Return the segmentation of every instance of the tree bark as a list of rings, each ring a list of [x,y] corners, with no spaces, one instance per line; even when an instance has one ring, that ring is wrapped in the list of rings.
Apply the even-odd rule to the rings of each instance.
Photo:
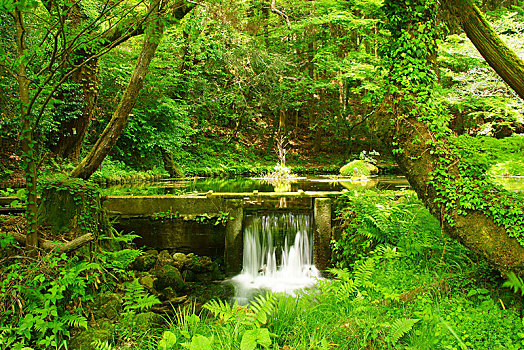
[[[171,178],[180,178],[185,177],[183,173],[174,161],[172,153],[160,147],[159,147],[165,170],[168,172]]]
[[[401,170],[420,199],[434,216],[439,219],[445,232],[485,260],[490,265],[503,273],[511,271],[524,276],[524,248],[517,239],[511,237],[508,231],[515,228],[495,222],[492,209],[511,211],[516,225],[521,221],[520,217],[524,214],[523,203],[511,199],[509,195],[496,189],[478,185],[461,173],[461,160],[434,120],[428,120],[427,112],[431,109],[429,91],[421,86],[428,80],[419,80],[415,77],[400,76],[398,72],[408,70],[412,61],[420,64],[419,54],[404,43],[392,49],[392,77],[390,92],[395,86],[397,91],[386,96],[369,121],[372,132],[378,136],[386,148],[392,152]],[[496,35],[479,20],[479,11],[458,13],[463,22],[468,22],[468,31],[473,32],[477,38],[484,38],[491,43],[483,54],[496,56],[493,60],[506,73],[513,72],[520,74],[520,69],[514,69],[519,63],[511,58],[510,50],[506,47],[502,56],[495,52],[492,45],[497,42]],[[411,22],[404,28],[393,28],[398,32],[392,33],[405,40],[405,34],[411,35],[415,42],[420,39],[414,29],[429,24],[417,16],[417,21]],[[481,204],[470,205],[466,196],[474,190],[482,193]],[[448,6],[453,5],[469,11],[470,7],[463,7],[469,0],[453,2],[443,0]],[[426,43],[426,65],[430,65],[431,46]],[[410,3],[413,8],[404,13],[414,13],[415,5],[425,5],[424,0]],[[511,79],[514,85],[520,87],[522,76]],[[402,11],[400,7],[393,5],[389,7]],[[415,95],[423,92],[424,98]],[[402,18],[403,13],[399,13],[397,18]],[[439,129],[438,135],[433,129]],[[395,0],[389,0],[392,5]]]
[[[82,96],[83,104],[80,117],[63,121],[59,127],[62,135],[54,148],[56,155],[64,159],[68,159],[74,162],[78,161],[80,154],[82,144],[85,137],[95,108],[98,95],[98,59],[92,59],[90,54],[83,52],[79,54],[80,60],[77,64],[82,66],[72,76],[72,80],[80,86]]]
[[[488,63],[509,86],[524,100],[524,61],[517,56],[500,38],[487,21],[482,13],[472,0],[442,0],[441,3],[452,15],[459,23],[468,37]]]
[[[149,26],[142,48],[140,56],[136,64],[135,68],[125,92],[110,121],[89,153],[72,172],[70,176],[84,179],[88,179],[98,168],[104,159],[112,149],[124,128],[141,89],[149,67],[162,36],[164,27],[160,18],[156,18]],[[156,17],[160,15],[160,0],[155,0],[152,5],[156,9],[155,13]]]
[[[96,238],[91,233],[87,233],[70,241],[62,243],[53,242],[48,240],[39,239],[39,244],[41,248],[47,251],[55,250],[62,253],[66,253],[77,249],[90,242]],[[16,241],[22,244],[27,244],[27,236],[19,233],[13,232],[8,232]]]
[[[20,62],[18,69],[17,79],[19,87],[20,101],[21,131],[20,140],[22,152],[22,157],[27,194],[26,214],[27,224],[26,246],[31,250],[38,247],[37,218],[36,179],[36,169],[34,147],[33,136],[30,119],[30,112],[28,108],[30,104],[30,96],[29,89],[30,81],[27,75],[27,69],[25,61],[26,57],[26,44],[25,40],[26,32],[23,13],[19,9],[15,9],[13,16],[15,20],[16,34],[17,58]]]
[[[434,153],[434,149],[421,140],[431,140],[435,137],[425,124],[414,118],[399,119],[398,115],[408,115],[408,111],[402,109],[403,95],[391,95],[386,97],[370,121],[371,128],[379,137],[384,145],[389,149],[400,148],[404,151],[396,154],[395,158],[401,170],[418,196],[433,215],[442,223],[444,231],[451,237],[457,240],[502,273],[513,271],[521,275],[524,273],[524,249],[515,238],[511,238],[503,227],[496,224],[492,218],[479,211],[468,211],[466,215],[460,214],[458,208],[449,213],[454,223],[452,227],[444,217],[444,209],[442,204],[435,201],[439,198],[435,188],[429,184],[430,174],[438,169],[440,160],[438,155]],[[455,165],[449,168],[449,173],[459,174],[458,165],[461,160],[457,158]],[[493,193],[494,196],[503,196],[503,193]]]

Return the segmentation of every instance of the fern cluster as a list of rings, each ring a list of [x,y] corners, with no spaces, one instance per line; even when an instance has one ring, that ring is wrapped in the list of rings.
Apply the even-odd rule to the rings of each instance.
[[[82,262],[74,258],[70,260],[65,254],[59,255],[52,253],[37,259],[19,256],[8,257],[9,265],[4,265],[0,271],[0,287],[2,291],[0,295],[0,348],[21,349],[31,346],[37,348],[53,348],[63,346],[69,337],[71,328],[87,328],[87,319],[82,313],[82,305],[91,300],[89,289],[96,280],[101,266],[95,263]]]
[[[430,254],[435,250],[442,249],[441,245],[442,235],[438,223],[421,204],[413,193],[408,192],[397,199],[394,194],[384,194],[371,191],[356,193],[347,193],[338,200],[336,210],[338,223],[336,239],[332,241],[333,263],[340,268],[349,268],[354,263],[381,245],[398,247],[402,254],[416,258],[422,255]]]

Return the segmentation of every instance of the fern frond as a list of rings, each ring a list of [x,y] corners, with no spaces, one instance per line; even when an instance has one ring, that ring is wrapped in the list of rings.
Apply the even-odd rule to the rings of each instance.
[[[352,280],[352,277],[350,273],[347,269],[338,269],[332,268],[328,270],[330,273],[334,275],[334,278],[342,281],[346,281]]]
[[[223,322],[226,322],[232,318],[237,314],[236,310],[238,309],[238,303],[236,302],[232,305],[225,301],[214,299],[209,301],[201,307],[211,312]]]
[[[335,290],[336,296],[340,299],[346,299],[353,296],[358,293],[358,285],[353,281],[355,280],[349,280],[338,285],[334,288]]]
[[[514,293],[517,293],[519,289],[520,289],[522,297],[523,295],[524,297],[524,281],[520,277],[515,275],[515,273],[511,272],[507,274],[508,280],[503,283],[503,287],[513,288]]]
[[[254,311],[256,313],[265,312],[269,314],[270,313],[274,310],[276,304],[277,298],[275,294],[267,293],[269,294],[263,295],[259,295],[254,298],[255,299],[251,301],[249,305],[250,309]]]
[[[111,345],[106,341],[103,342],[99,340],[94,341],[96,342],[91,343],[95,350],[114,350],[113,346]]]
[[[272,313],[276,306],[277,298],[275,294],[267,294],[264,296],[260,295],[255,297],[250,303],[248,308],[248,312],[246,315],[246,319],[252,323],[257,323],[261,325],[266,323],[268,315]]]
[[[373,258],[368,258],[362,263],[357,266],[354,273],[355,277],[355,284],[359,286],[372,288],[374,285],[372,282],[372,276],[375,270],[375,263]]]
[[[156,296],[149,294],[145,291],[143,286],[139,282],[137,278],[130,283],[127,283],[125,287],[125,294],[123,298],[124,302],[123,304],[125,311],[137,310],[141,311],[146,310],[157,304],[160,304],[160,300]]]
[[[420,321],[420,319],[415,319],[401,318],[396,320],[391,326],[389,334],[388,339],[391,344],[396,344],[400,338],[401,338],[413,328],[414,324]]]
[[[84,316],[76,314],[67,314],[61,317],[62,321],[66,323],[68,326],[76,328],[82,328],[87,329],[88,324],[87,320]]]

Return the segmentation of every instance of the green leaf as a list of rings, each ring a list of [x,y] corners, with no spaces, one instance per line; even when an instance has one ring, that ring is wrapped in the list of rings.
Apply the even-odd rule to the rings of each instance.
[[[191,343],[183,343],[182,346],[190,350],[211,350],[214,337],[208,338],[202,335],[197,334],[192,337],[192,339]]]
[[[249,330],[245,332],[242,338],[240,346],[241,350],[254,350],[258,344],[268,349],[271,344],[270,334],[268,329],[264,328],[256,328],[258,329]]]
[[[175,334],[170,331],[165,331],[163,334],[162,338],[158,344],[158,350],[168,350],[172,348],[176,345],[177,341],[177,338]]]

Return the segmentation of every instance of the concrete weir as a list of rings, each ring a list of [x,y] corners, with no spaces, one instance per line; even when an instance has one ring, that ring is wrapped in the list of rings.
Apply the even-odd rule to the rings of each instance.
[[[117,228],[127,232],[133,231],[143,239],[143,244],[156,247],[160,249],[169,248],[180,250],[190,250],[203,255],[218,255],[223,247],[226,268],[230,274],[241,271],[243,243],[242,230],[244,211],[254,209],[253,204],[284,198],[310,198],[309,207],[303,208],[313,210],[315,230],[314,237],[314,253],[316,268],[325,269],[329,264],[330,259],[331,223],[331,197],[335,197],[340,192],[308,192],[260,193],[256,192],[250,193],[217,193],[209,192],[204,196],[111,196],[106,198],[103,204],[109,215],[117,217]],[[225,229],[219,225],[206,229],[201,225],[195,225],[199,218],[217,218],[224,217],[224,213],[228,213]],[[185,222],[187,227],[182,227]]]

